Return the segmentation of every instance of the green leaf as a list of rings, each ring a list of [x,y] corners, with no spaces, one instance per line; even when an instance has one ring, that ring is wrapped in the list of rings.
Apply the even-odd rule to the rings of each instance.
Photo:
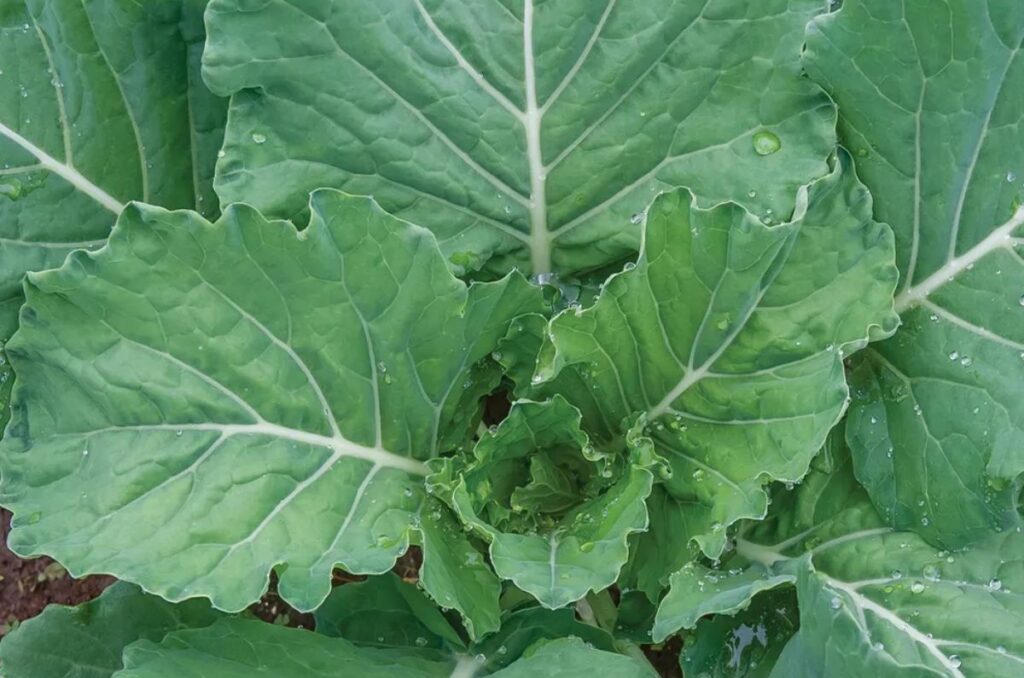
[[[492,674],[496,678],[536,678],[536,676],[550,676],[554,678],[591,678],[595,675],[611,678],[652,678],[656,675],[650,666],[634,658],[593,649],[581,640],[576,638],[567,638],[536,644],[520,659],[506,668]]]
[[[954,553],[937,549],[912,532],[897,532],[884,524],[854,480],[846,453],[836,459],[831,471],[818,470],[787,500],[773,504],[773,516],[763,524],[754,526],[737,540],[737,565],[749,560],[752,569],[767,568],[770,574],[797,574],[801,621],[799,634],[785,651],[774,675],[881,676],[1014,676],[1024,658],[1024,644],[1018,631],[1024,620],[1020,591],[1024,591],[1024,534],[1015,531],[993,536],[969,549]]]
[[[632,536],[630,548],[630,557],[619,578],[620,587],[639,590],[652,602],[657,602],[668,583],[669,576],[700,555],[700,549],[693,541],[693,537],[701,533],[704,525],[691,523],[690,517],[699,517],[692,512],[694,502],[674,498],[664,485],[656,485],[647,501],[650,519],[647,531]]]
[[[645,500],[652,488],[653,476],[649,469],[656,461],[643,440],[631,445],[630,458],[614,458],[594,448],[580,426],[580,412],[560,397],[544,402],[518,401],[496,430],[479,440],[470,459],[452,458],[428,482],[432,491],[450,504],[464,524],[490,542],[490,559],[496,573],[534,596],[545,608],[558,608],[613,584],[628,555],[627,536],[646,529],[648,518]]]
[[[228,619],[198,632],[186,631],[170,634],[161,644],[142,642],[129,647],[125,654],[127,668],[117,674],[117,678],[249,678],[259,672],[279,678],[307,678],[311,676],[326,678],[391,678],[395,676],[414,678],[445,678],[475,675],[484,659],[465,657],[438,659],[433,651],[363,648],[339,638],[330,638],[300,630],[238,619]],[[524,657],[492,675],[502,678],[516,678],[541,675],[562,678],[582,678],[598,672],[611,678],[649,678],[654,674],[636,659],[594,649],[575,637],[546,642],[542,641],[528,649]]]
[[[215,92],[232,96],[231,121],[215,184],[224,202],[246,201],[275,216],[292,217],[304,209],[302,195],[321,185],[373,196],[390,212],[435,231],[455,270],[503,272],[514,266],[537,273],[587,271],[632,255],[640,242],[639,216],[657,191],[687,185],[708,202],[737,201],[761,212],[790,215],[797,187],[826,172],[825,161],[834,144],[834,109],[825,96],[799,72],[804,24],[824,7],[821,0],[658,0],[523,2],[327,0],[287,1],[214,0],[206,16],[211,36],[204,56],[205,76]]]
[[[420,516],[420,532],[422,536],[424,556],[419,575],[424,590],[442,607],[457,609],[462,616],[470,638],[477,639],[499,629],[501,611],[499,605],[501,582],[448,508],[435,498],[429,498],[424,504]]]
[[[768,505],[763,486],[768,480],[798,481],[844,409],[847,392],[841,357],[895,327],[890,298],[896,279],[890,229],[871,220],[869,196],[852,172],[848,156],[841,154],[833,173],[799,192],[800,209],[794,221],[771,227],[736,205],[726,204],[707,210],[696,207],[689,193],[681,190],[660,196],[648,210],[644,248],[635,267],[611,278],[592,309],[566,311],[553,319],[536,379],[541,393],[558,392],[583,411],[585,426],[606,441],[621,436],[621,423],[645,412],[657,452],[670,461],[675,473],[663,485],[685,511],[674,531],[696,541],[707,556],[716,557],[726,545],[726,528],[740,518],[762,518]]]
[[[598,650],[610,652],[614,650],[613,638],[602,629],[577,621],[574,610],[568,609],[550,610],[533,607],[514,612],[503,620],[500,630],[475,645],[472,649],[486,658],[483,669],[489,671],[505,667],[523,655],[532,645],[541,640],[555,640],[571,636],[582,640],[590,646]]]
[[[140,639],[159,641],[168,633],[186,628],[204,628],[221,617],[206,602],[192,601],[174,605],[125,583],[116,583],[94,600],[75,607],[48,605],[41,614],[22,623],[5,637],[0,645],[0,660],[5,678],[54,678],[58,676],[81,678],[108,678],[122,667],[122,651],[124,647]]]
[[[717,616],[700,620],[692,636],[692,641],[685,644],[680,657],[680,663],[684,675],[711,678],[767,678],[775,667],[781,665],[780,654],[791,646],[788,642],[797,630],[797,608],[794,589],[789,588],[770,591],[756,597],[748,608],[731,616]],[[797,674],[783,674],[787,678],[796,678]]]
[[[461,647],[463,643],[458,634],[435,606],[415,585],[407,583],[392,573],[372,577],[363,582],[350,583],[335,587],[321,606],[315,610],[316,631],[327,636],[344,638],[354,644],[383,648],[427,648],[440,650],[450,647]]]
[[[466,285],[451,276],[430,232],[390,217],[369,200],[326,190],[311,197],[312,223],[300,233],[287,222],[269,222],[247,205],[232,206],[215,225],[194,214],[135,205],[123,212],[107,246],[97,253],[75,252],[61,269],[30,275],[21,329],[7,346],[19,378],[14,391],[14,414],[2,451],[3,503],[16,513],[9,544],[20,554],[51,554],[76,575],[107,571],[172,600],[205,594],[220,610],[237,611],[261,597],[270,568],[278,567],[280,596],[300,610],[314,609],[327,596],[335,564],[355,573],[385,573],[408,545],[428,459],[443,451],[438,445],[480,405],[463,397],[513,316],[539,310],[541,292],[515,273],[496,283]]]
[[[352,678],[391,678],[398,676],[413,678],[449,678],[455,666],[454,658],[438,658],[436,651],[411,649],[378,649],[357,646],[345,640],[257,621],[230,618],[198,631],[187,630],[170,634],[161,643],[141,642],[128,647],[124,654],[126,668],[116,674],[116,678],[247,678],[260,673],[277,678]]]
[[[789,574],[768,576],[758,568],[723,572],[711,569],[698,564],[690,564],[671,576],[670,590],[659,606],[652,634],[654,642],[661,642],[680,629],[692,629],[701,617],[712,614],[733,615],[747,608],[754,596],[764,591],[794,584],[796,577]]]
[[[904,326],[894,339],[875,345],[859,359],[852,377],[855,395],[848,434],[861,478],[884,517],[895,527],[914,529],[934,543],[955,548],[1021,523],[1013,481],[1024,469],[1024,403],[1019,394],[1024,375],[1024,259],[1021,199],[1024,194],[1024,85],[1024,6],[1020,2],[959,0],[924,3],[895,3],[888,0],[848,0],[837,13],[819,18],[809,26],[806,66],[811,75],[828,88],[840,106],[840,137],[856,153],[858,170],[875,197],[876,216],[894,226],[902,281],[895,302]]]
[[[206,0],[173,0],[145,4],[128,0],[93,0],[87,3],[64,0],[21,0],[6,3],[0,15],[0,69],[0,338],[13,334],[22,297],[21,282],[25,272],[60,266],[70,249],[101,247],[125,201],[140,200],[174,208],[193,208],[210,217],[217,214],[217,200],[212,189],[213,166],[222,139],[227,103],[209,93],[198,73],[204,38],[203,16]]]

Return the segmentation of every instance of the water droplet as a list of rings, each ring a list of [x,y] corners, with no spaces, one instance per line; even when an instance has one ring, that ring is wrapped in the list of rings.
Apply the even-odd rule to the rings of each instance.
[[[969,357],[965,356],[960,360],[960,364],[965,367],[969,367],[973,362],[973,360]]]
[[[89,452],[86,448],[85,450],[82,451],[82,455],[84,456],[88,456]]]
[[[857,155],[860,157],[866,157],[869,155],[869,151],[867,148],[863,147],[857,150]]]
[[[720,532],[722,529],[722,524],[719,522],[714,522],[711,526],[711,532],[714,533]]]
[[[1000,645],[996,647],[996,651],[1001,654],[1006,654],[1007,652],[1007,648],[1006,650],[1005,646]]]
[[[1022,295],[1018,300],[1019,306],[1020,304],[1023,308],[1024,306],[1024,295]]]
[[[901,579],[903,575],[901,571],[897,569],[898,570],[894,570],[891,574],[891,578],[895,580],[899,580]]]
[[[930,581],[939,581],[941,577],[939,569],[934,565],[929,565],[922,569],[924,578]]]
[[[952,361],[953,361],[957,360],[960,356],[959,352],[954,350],[955,351],[951,351],[948,355],[948,358]]]
[[[181,437],[183,434],[183,430],[178,430],[174,433],[177,437]]]
[[[958,668],[961,666],[962,662],[959,656],[954,654],[949,656],[948,658],[950,665],[954,668]]]
[[[781,149],[781,141],[777,135],[767,130],[762,130],[754,135],[752,139],[754,150],[759,155],[765,156],[773,154]]]
[[[840,608],[842,604],[841,600],[837,597],[833,597],[830,602],[830,607],[835,610]]]
[[[267,137],[260,133],[253,133],[251,136],[253,142],[257,144],[262,144],[267,141]]]
[[[696,469],[692,475],[693,479],[697,482],[702,482],[704,478],[705,472],[701,469]]]
[[[218,150],[217,155],[218,158],[222,158],[226,156],[226,152],[222,149]]]
[[[424,647],[428,644],[428,640],[426,638],[422,637],[417,637],[414,642],[419,647]]]
[[[580,545],[579,550],[584,553],[588,553],[592,551],[594,547],[594,542],[586,542]]]
[[[630,222],[635,225],[640,223],[643,219],[643,213],[634,213],[630,218]]]
[[[939,318],[938,317],[936,314],[932,314],[929,316],[929,320],[933,322],[937,322]]]
[[[915,594],[920,594],[925,590],[925,586],[923,583],[915,581],[910,587],[911,592]]]
[[[499,655],[503,655],[507,654],[508,650],[506,646],[503,645],[498,648],[497,653]]]
[[[927,516],[923,516],[920,521],[920,522],[922,526],[927,527],[930,523],[929,519]]]
[[[988,586],[989,591],[998,591],[1002,589],[1002,584],[1001,580],[997,578],[994,578],[989,581]]]
[[[636,267],[636,263],[634,262],[626,262],[623,267],[623,271],[626,272],[634,270]]]
[[[750,190],[747,195],[748,195],[749,198],[756,198],[757,194],[758,193],[754,190]]]
[[[1006,177],[1006,181],[1011,183],[1015,181],[1017,177],[1016,173],[1012,170],[1007,172]]]

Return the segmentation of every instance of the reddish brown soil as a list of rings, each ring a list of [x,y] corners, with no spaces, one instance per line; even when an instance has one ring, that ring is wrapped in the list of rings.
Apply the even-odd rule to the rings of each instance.
[[[19,622],[39,614],[46,605],[53,603],[72,605],[95,598],[115,580],[110,576],[92,576],[77,580],[70,577],[64,569],[49,558],[43,557],[25,561],[7,549],[7,537],[10,527],[11,514],[5,510],[0,510],[0,593],[0,636],[4,635]]]

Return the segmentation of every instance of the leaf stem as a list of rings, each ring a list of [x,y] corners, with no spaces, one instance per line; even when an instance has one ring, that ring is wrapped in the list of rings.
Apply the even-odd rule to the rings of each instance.
[[[750,561],[758,563],[766,567],[770,567],[779,562],[791,560],[791,558],[783,555],[770,547],[758,544],[739,538],[735,540],[735,549],[737,554]]]

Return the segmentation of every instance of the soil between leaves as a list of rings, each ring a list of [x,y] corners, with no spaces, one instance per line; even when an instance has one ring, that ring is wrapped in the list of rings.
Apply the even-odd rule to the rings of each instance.
[[[94,599],[116,579],[105,575],[94,575],[79,579],[71,578],[65,569],[50,558],[42,557],[26,560],[18,557],[6,547],[12,514],[0,508],[0,639],[21,622],[40,614],[48,604],[76,605]],[[298,612],[278,597],[276,576],[272,574],[269,590],[260,601],[250,606],[249,611],[263,621],[311,630],[314,626],[313,614]],[[652,664],[663,678],[682,678],[679,663],[680,642],[675,639],[661,646],[646,646],[642,648]],[[418,547],[413,546],[396,564],[393,571],[407,581],[416,581],[423,556]],[[335,570],[332,584],[336,586],[366,579]]]

